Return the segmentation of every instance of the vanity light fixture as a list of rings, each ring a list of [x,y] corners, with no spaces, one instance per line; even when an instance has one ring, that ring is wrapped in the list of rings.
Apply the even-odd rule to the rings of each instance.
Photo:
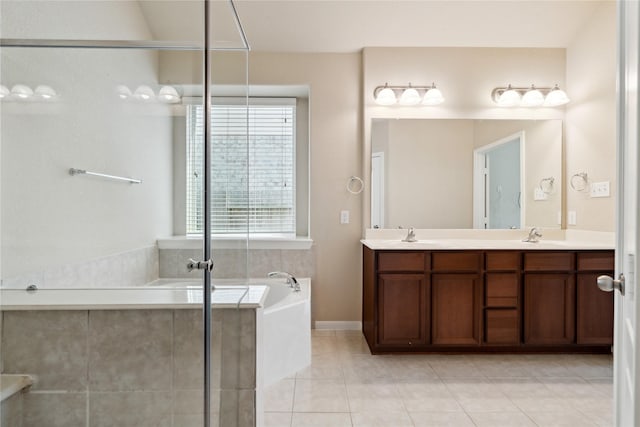
[[[385,85],[376,87],[373,94],[375,101],[378,105],[388,106],[398,104],[405,106],[423,105],[428,106],[438,105],[445,101],[441,91],[433,84],[429,86],[414,86],[410,83],[406,86],[390,86],[385,83]]]
[[[134,93],[134,97],[139,100],[146,102],[153,101],[155,98],[155,94],[152,88],[143,84],[136,89]]]
[[[35,96],[43,100],[50,100],[54,99],[57,95],[57,94],[54,89],[49,86],[45,85],[40,85],[35,88]]]
[[[116,87],[116,91],[120,99],[124,100],[128,99],[132,97],[132,93],[130,89],[127,86],[123,85],[119,85]]]
[[[17,84],[12,87],[11,92],[12,96],[22,100],[25,100],[33,96],[33,90],[28,86],[21,84]]]
[[[166,85],[168,86],[163,86],[160,90],[158,95],[158,99],[162,102],[167,103],[176,103],[180,101],[180,97],[176,89],[172,86]]]
[[[553,107],[563,105],[569,102],[570,100],[564,91],[561,90],[557,84],[553,88],[549,87],[538,87],[532,84],[530,87],[513,87],[509,84],[507,87],[497,87],[492,90],[491,95],[492,100],[501,107]]]

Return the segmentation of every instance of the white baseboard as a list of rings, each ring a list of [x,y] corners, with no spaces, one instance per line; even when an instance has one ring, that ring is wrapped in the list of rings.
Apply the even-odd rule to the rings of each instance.
[[[327,330],[362,330],[362,325],[361,321],[314,321],[314,328],[320,330],[320,329]]]

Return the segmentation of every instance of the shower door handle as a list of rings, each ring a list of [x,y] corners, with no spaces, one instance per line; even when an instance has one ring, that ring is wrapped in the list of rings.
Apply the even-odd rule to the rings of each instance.
[[[210,259],[205,261],[196,261],[192,259],[189,259],[188,263],[187,261],[187,268],[190,273],[194,270],[206,270],[210,272],[213,270],[214,265],[213,260]]]

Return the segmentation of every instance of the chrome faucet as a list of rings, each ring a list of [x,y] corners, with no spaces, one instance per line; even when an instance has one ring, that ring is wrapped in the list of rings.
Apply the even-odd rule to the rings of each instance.
[[[270,278],[278,277],[282,277],[287,279],[287,284],[294,290],[292,291],[298,292],[301,290],[300,285],[296,279],[293,275],[287,272],[283,272],[277,271],[275,272],[271,272],[266,275]]]
[[[401,241],[405,242],[415,242],[417,241],[413,227],[410,227],[408,230],[407,236]]]
[[[542,235],[537,228],[538,227],[533,227],[530,231],[528,237],[525,239],[523,239],[523,242],[537,243],[539,242],[539,238],[543,236]]]

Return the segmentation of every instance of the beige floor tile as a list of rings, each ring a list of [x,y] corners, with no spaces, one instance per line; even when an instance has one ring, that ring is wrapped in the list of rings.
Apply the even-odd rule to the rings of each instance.
[[[563,377],[559,378],[540,378],[540,381],[550,390],[556,395],[566,397],[564,398],[573,397],[593,397],[602,396],[600,391],[590,383],[582,378],[576,377]]]
[[[265,412],[264,417],[264,427],[291,427],[292,414],[291,412]]]
[[[296,427],[351,427],[352,425],[350,413],[294,413],[291,426]]]
[[[342,365],[340,359],[334,354],[324,353],[317,355],[313,355],[310,366],[296,373],[296,378],[307,379],[342,379],[343,377]]]
[[[336,336],[336,332],[337,331],[333,330],[315,329],[311,329],[311,336],[315,338],[316,337],[334,337]]]
[[[361,354],[347,354],[341,361],[344,378],[347,383],[352,382],[368,382],[378,380],[391,380],[393,379],[384,360],[376,356]]]
[[[566,400],[570,406],[569,407],[577,410],[583,412],[599,412],[604,414],[613,413],[614,409],[614,403],[612,398],[600,397],[581,397],[577,398],[567,398]]]
[[[564,399],[556,397],[534,397],[532,398],[511,398],[512,402],[521,410],[526,413],[537,412],[560,412],[570,407],[569,403]]]
[[[352,419],[353,427],[415,427],[408,413],[403,411],[369,411],[365,413],[361,412],[352,412]]]
[[[392,378],[399,379],[426,379],[439,378],[436,372],[431,366],[427,359],[418,355],[414,356],[409,355],[405,356],[399,355],[395,355],[391,356],[378,356],[382,362],[386,370]]]
[[[599,427],[614,427],[614,415],[613,411],[604,412],[600,411],[582,411],[583,414],[588,417],[591,421]]]
[[[274,412],[288,412],[292,411],[295,385],[295,380],[288,379],[284,379],[266,388],[264,394],[264,405],[265,411]]]
[[[438,380],[416,380],[412,381],[408,380],[396,382],[396,386],[399,395],[407,411],[412,412],[428,412],[432,411],[441,412],[459,412],[463,409],[451,393],[445,384]]]
[[[365,354],[370,355],[371,353],[367,343],[363,336],[351,335],[338,335],[335,340],[336,350],[341,353],[360,354]]]
[[[312,355],[329,354],[335,354],[337,351],[337,347],[336,340],[335,336],[317,336],[312,338]]]
[[[474,424],[470,417],[464,412],[410,412],[409,414],[415,427],[474,427]]]
[[[587,380],[590,384],[598,390],[601,395],[609,397],[613,397],[613,378],[594,378]]]
[[[521,412],[486,412],[472,413],[467,413],[477,427],[536,427],[536,424],[528,416]]]
[[[351,336],[364,337],[362,331],[360,330],[335,330],[335,335],[339,337],[340,336]]]
[[[458,401],[463,408],[465,412],[515,412],[519,410],[509,398],[505,397],[473,397],[471,398],[459,398]]]
[[[404,411],[405,409],[394,383],[379,383],[359,384],[349,383],[346,385],[349,402],[350,410],[354,412],[385,411]]]
[[[510,398],[529,398],[536,397],[547,398],[552,395],[550,390],[537,378],[491,378],[490,380],[495,386],[500,391]]]
[[[454,396],[459,399],[468,398],[485,398],[492,397],[496,398],[501,397],[508,397],[488,379],[480,378],[444,378],[443,382]]]
[[[535,412],[527,413],[539,427],[590,427],[597,425],[585,415],[577,411],[571,410],[567,410],[559,412]]]
[[[294,412],[349,412],[349,406],[347,398],[346,387],[342,381],[334,380],[316,380],[296,379],[296,384],[293,408]]]

